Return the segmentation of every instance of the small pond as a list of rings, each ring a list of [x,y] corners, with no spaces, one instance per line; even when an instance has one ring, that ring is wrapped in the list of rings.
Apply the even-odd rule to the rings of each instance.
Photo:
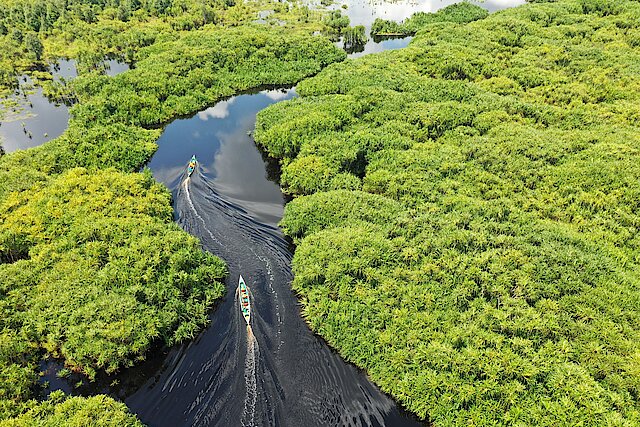
[[[69,117],[69,106],[47,98],[40,87],[33,87],[33,81],[27,76],[22,76],[17,91],[9,100],[13,105],[0,123],[0,143],[4,151],[8,153],[20,149],[25,149],[37,146],[61,135],[67,129]],[[54,63],[49,65],[48,70],[53,76],[54,81],[58,82],[71,80],[77,76],[77,65],[75,60],[61,59]],[[106,75],[114,76],[129,69],[129,65],[115,59],[107,59],[103,62]]]

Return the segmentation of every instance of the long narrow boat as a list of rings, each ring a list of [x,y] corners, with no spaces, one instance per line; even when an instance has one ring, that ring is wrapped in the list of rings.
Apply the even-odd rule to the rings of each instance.
[[[238,288],[239,292],[239,298],[240,308],[243,316],[248,326],[250,324],[250,320],[251,314],[249,294],[248,288],[240,274],[239,280],[239,284]]]
[[[189,177],[192,175],[195,170],[197,162],[196,157],[197,156],[193,155],[190,161],[187,169],[187,173]]]

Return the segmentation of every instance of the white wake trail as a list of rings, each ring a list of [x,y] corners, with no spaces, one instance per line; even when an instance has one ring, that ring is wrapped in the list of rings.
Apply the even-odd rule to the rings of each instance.
[[[187,178],[184,182],[183,186],[186,192],[188,202],[192,210],[197,218],[199,219],[210,238],[218,244],[223,245],[213,234],[209,229],[206,224],[205,220],[201,217],[194,205],[190,195],[189,184],[190,178]]]
[[[247,327],[247,352],[245,360],[245,370],[244,374],[245,380],[246,392],[242,417],[242,427],[251,427],[255,425],[255,414],[257,398],[257,376],[256,367],[259,356],[259,349],[258,344],[253,333],[250,324]]]

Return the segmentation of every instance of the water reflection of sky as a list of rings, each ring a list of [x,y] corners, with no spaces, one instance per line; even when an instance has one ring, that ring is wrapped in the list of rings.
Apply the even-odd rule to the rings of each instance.
[[[57,62],[50,65],[49,70],[53,75],[55,80],[59,80],[61,77],[67,80],[77,77],[78,73],[77,68],[77,61],[73,59],[59,59]],[[102,63],[105,75],[114,76],[130,69],[130,65],[117,59],[105,59]]]
[[[281,100],[292,98],[295,94],[294,89],[265,91],[255,94],[238,96],[219,102],[213,106],[196,114],[191,118],[175,120],[166,127],[158,142],[159,148],[148,165],[157,180],[164,183],[174,190],[185,177],[185,170],[190,157],[195,154],[199,162],[197,173],[204,173],[217,190],[224,198],[241,206],[251,213],[253,217],[268,223],[275,222],[282,214],[283,199],[279,186],[266,177],[265,163],[250,134],[254,127],[256,114],[269,105]]]
[[[24,149],[37,146],[62,134],[67,127],[69,116],[67,106],[53,103],[43,96],[41,88],[37,88],[33,93],[25,97],[19,96],[15,97],[23,111],[16,114],[11,114],[0,124],[0,141],[5,152],[12,152],[19,149]]]

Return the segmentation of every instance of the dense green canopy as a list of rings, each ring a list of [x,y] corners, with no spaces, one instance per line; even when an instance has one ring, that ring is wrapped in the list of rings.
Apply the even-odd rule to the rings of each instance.
[[[303,78],[314,74],[330,63],[344,59],[345,53],[329,42],[326,38],[310,36],[303,31],[288,30],[283,33],[274,33],[268,26],[246,26],[230,29],[209,28],[180,34],[175,40],[157,43],[139,52],[140,60],[134,69],[114,77],[92,73],[73,80],[74,93],[80,102],[73,107],[68,131],[59,138],[41,147],[0,158],[0,199],[5,192],[22,190],[54,173],[73,167],[112,167],[129,172],[138,170],[150,157],[156,149],[155,141],[161,132],[155,128],[175,117],[195,112],[237,92],[269,84],[291,84]]]
[[[110,170],[92,174],[83,169],[73,169],[44,186],[37,186],[25,192],[12,194],[0,206],[0,258],[8,262],[0,264],[0,288],[6,308],[16,310],[10,317],[7,310],[3,320],[9,326],[27,331],[31,338],[54,355],[63,357],[68,365],[92,374],[96,368],[112,371],[144,354],[155,339],[162,338],[168,343],[194,336],[194,332],[206,322],[207,308],[223,294],[224,286],[215,280],[225,275],[225,268],[220,260],[200,250],[196,239],[183,233],[172,223],[173,215],[169,201],[170,195],[148,175],[136,174],[126,175]]]
[[[248,25],[257,20],[259,11],[269,10],[274,12],[262,22],[267,26],[277,24],[277,34],[294,29],[305,29],[310,33],[324,28],[321,22],[322,12],[310,9],[297,2],[282,3],[269,0],[253,0],[249,2],[230,0],[150,0],[123,1],[119,0],[3,0],[0,4],[0,44],[4,47],[0,51],[0,96],[8,93],[8,89],[17,86],[17,77],[27,71],[44,85],[46,92],[56,94],[57,90],[51,87],[51,75],[47,72],[39,73],[36,69],[44,70],[48,63],[60,57],[75,58],[78,63],[78,71],[82,74],[103,71],[105,56],[109,55],[124,59],[128,62],[137,62],[139,49],[159,41],[175,40],[182,32],[216,27],[221,28]]]
[[[417,414],[438,426],[533,425],[634,426],[640,424],[640,161],[639,70],[640,3],[634,1],[566,0],[531,4],[497,13],[473,23],[431,22],[422,27],[408,48],[335,64],[298,86],[299,99],[273,105],[259,115],[255,137],[272,155],[282,158],[284,188],[297,198],[288,205],[282,226],[299,244],[294,259],[295,289],[301,296],[307,321],[348,359],[366,370],[374,381]]]
[[[60,391],[52,393],[48,399],[40,405],[32,408],[25,413],[14,419],[0,420],[0,427],[30,427],[35,426],[44,427],[75,426],[110,427],[142,427],[142,424],[133,415],[129,414],[125,405],[104,396],[97,396],[88,398],[74,397],[66,398]]]
[[[222,261],[200,250],[199,242],[173,224],[168,191],[152,181],[151,175],[125,174],[111,170],[90,174],[85,169],[73,169],[43,185],[37,185],[27,191],[10,195],[0,205],[0,291],[2,342],[0,384],[0,404],[9,414],[19,409],[18,403],[28,397],[38,348],[64,360],[67,366],[93,376],[98,369],[110,372],[144,358],[145,352],[159,339],[168,344],[194,337],[197,330],[207,323],[207,310],[225,291],[220,279],[226,273]]]

